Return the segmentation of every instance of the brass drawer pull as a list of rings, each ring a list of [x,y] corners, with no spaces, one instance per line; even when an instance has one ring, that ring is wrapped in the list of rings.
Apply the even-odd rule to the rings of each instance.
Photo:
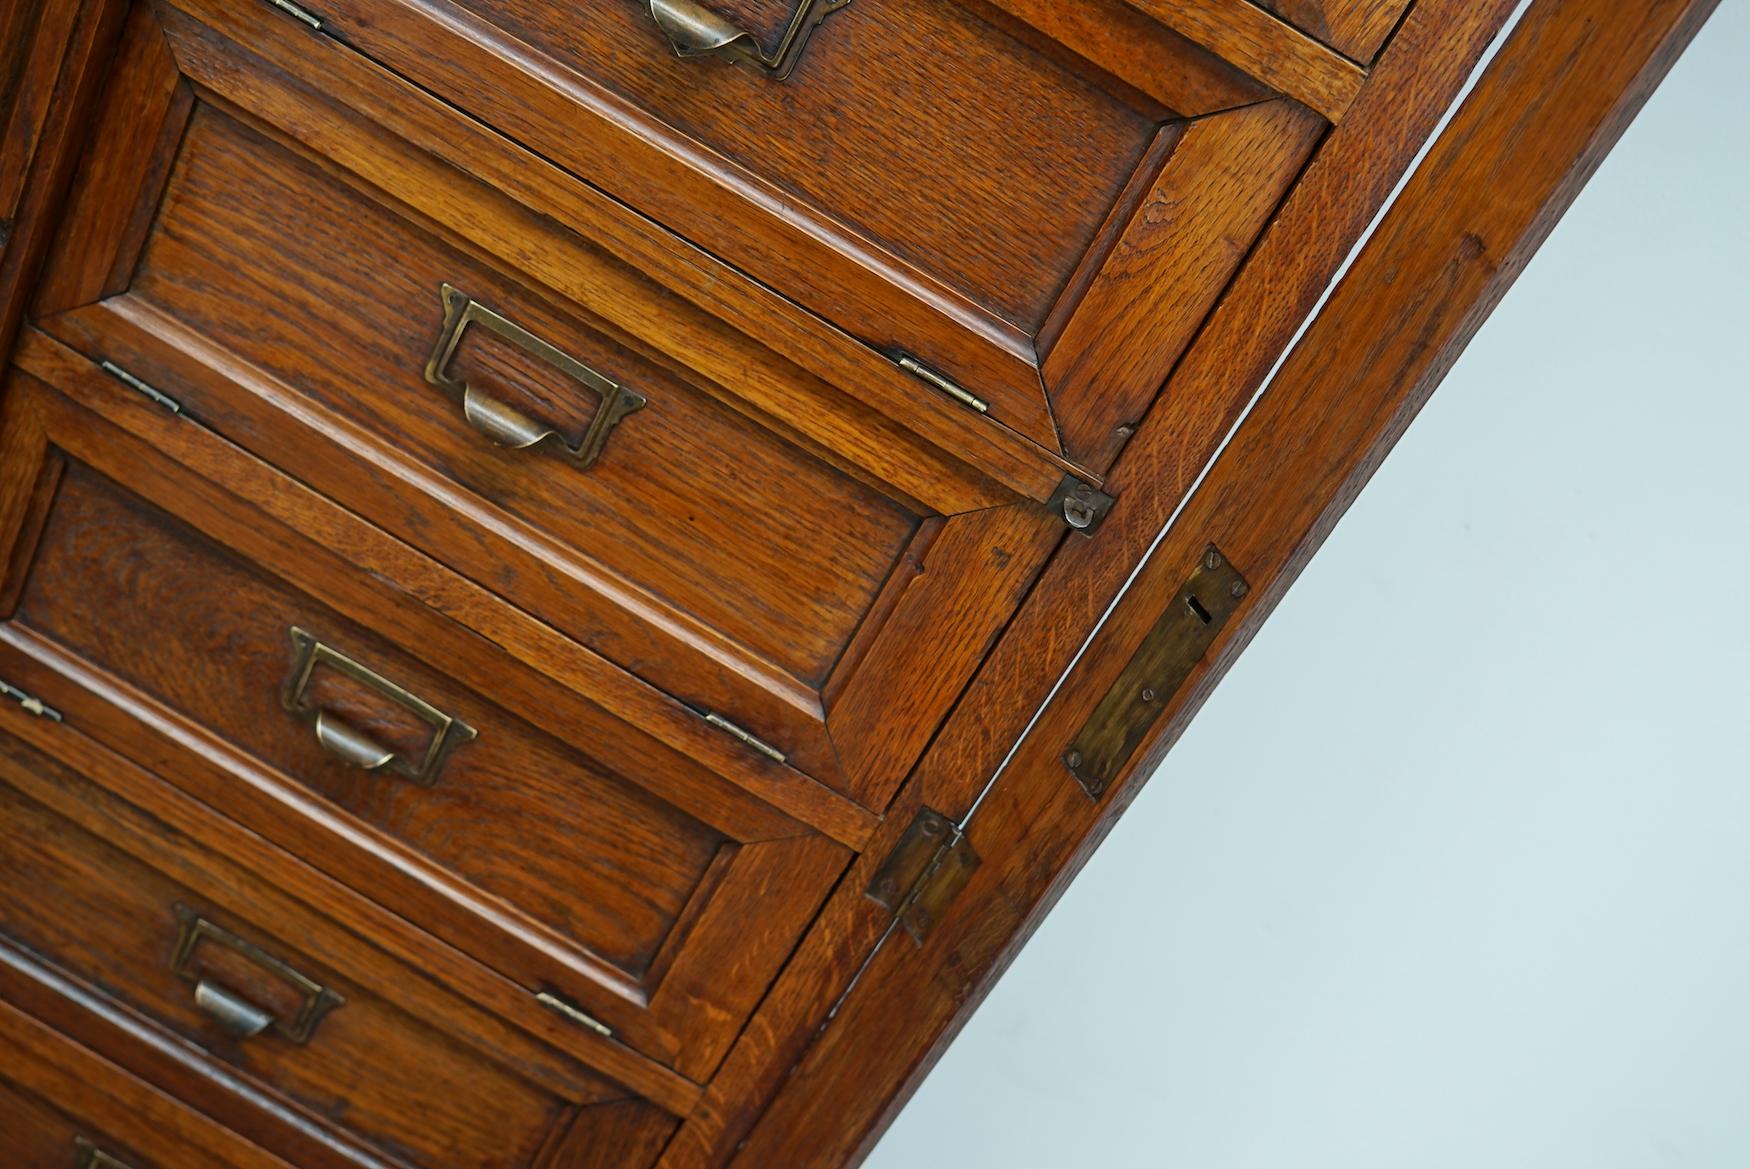
[[[130,1165],[102,1149],[83,1137],[75,1137],[74,1143],[77,1156],[76,1169],[133,1169]]]
[[[695,0],[649,0],[650,13],[680,58],[720,55],[760,68],[779,81],[789,78],[814,31],[828,16],[847,6],[852,0],[801,0],[773,55],[764,55],[753,35]]]
[[[461,402],[465,419],[495,445],[520,450],[547,443],[570,458],[583,471],[595,464],[615,428],[627,416],[647,406],[646,396],[619,385],[445,282],[440,290],[445,314],[442,330],[425,369],[425,379]],[[597,412],[576,448],[569,445],[557,429],[530,417],[509,404],[476,392],[447,370],[469,324],[477,324],[588,386],[601,397]]]
[[[177,977],[195,984],[195,1005],[218,1022],[228,1034],[245,1039],[271,1028],[291,1043],[302,1045],[309,1041],[319,1021],[330,1011],[345,1004],[344,998],[252,944],[179,903],[172,906],[180,924],[180,933],[171,968]],[[303,1002],[289,1023],[202,975],[196,965],[196,952],[203,941],[229,949],[297,989]]]
[[[295,625],[288,630],[295,650],[293,666],[281,696],[285,709],[300,720],[313,723],[318,743],[343,762],[366,771],[385,771],[402,776],[423,787],[433,786],[451,750],[477,737],[473,728],[313,637]],[[337,716],[314,705],[307,690],[317,666],[326,665],[371,688],[416,716],[433,730],[425,755],[416,763],[346,723]]]

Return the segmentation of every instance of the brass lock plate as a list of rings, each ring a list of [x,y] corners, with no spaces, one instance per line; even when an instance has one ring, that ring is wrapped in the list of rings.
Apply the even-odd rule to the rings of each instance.
[[[1091,798],[1102,797],[1167,704],[1202,658],[1250,588],[1215,545],[1208,546],[1197,567],[1062,756],[1066,766]]]

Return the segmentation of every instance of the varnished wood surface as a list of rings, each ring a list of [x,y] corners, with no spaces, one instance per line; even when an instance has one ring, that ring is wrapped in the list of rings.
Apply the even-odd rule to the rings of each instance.
[[[603,252],[736,330],[752,330],[754,345],[714,335],[709,347],[734,353],[706,353],[722,372],[723,391],[861,459],[893,482],[909,479],[915,496],[925,499],[969,479],[957,460],[1032,498],[1046,500],[1063,470],[1053,448],[979,416],[899,370],[892,361],[772,289],[751,281],[734,266],[699,250],[699,232],[742,232],[742,218],[712,209],[693,224],[666,215],[667,203],[687,195],[690,167],[641,178],[631,163],[652,147],[610,120],[591,133],[570,132],[549,143],[555,126],[572,126],[583,113],[564,92],[506,90],[505,62],[482,45],[452,31],[432,30],[416,15],[379,12],[376,20],[403,19],[441,40],[442,57],[415,52],[393,62],[417,82],[428,68],[457,71],[470,94],[485,76],[497,79],[467,108],[513,139],[559,150],[571,174],[473,121],[457,118],[452,107],[331,39],[315,35],[270,7],[211,0],[180,0],[161,12],[167,30],[185,29],[180,64],[192,78],[235,101],[257,108],[286,131],[440,221],[450,222],[448,190],[457,180],[435,159],[497,185],[552,222],[536,248],[524,239],[530,226],[502,218],[458,217],[452,225],[494,255],[513,255],[550,285],[666,353],[680,343],[673,330],[697,328],[664,309],[651,318],[650,291],[622,281],[610,297],[597,288],[600,255],[576,272],[576,256]],[[784,263],[854,307],[868,291],[859,265],[842,265],[829,248],[818,257],[827,267]],[[402,137],[427,158],[385,155],[380,140],[359,145],[336,101],[365,122]],[[649,201],[635,211],[577,176],[643,181]],[[235,55],[188,24],[190,15],[273,68],[238,68]],[[848,428],[844,414],[860,404],[875,416]],[[681,234],[651,230],[650,212],[661,213]],[[281,74],[302,84],[290,94],[266,84]],[[375,31],[352,30],[347,43],[379,51],[355,38]],[[830,391],[798,373],[796,367],[831,384]],[[570,160],[579,151],[589,151],[594,164]],[[926,454],[907,451],[923,440]]]
[[[197,1163],[217,1169],[292,1169],[291,1164],[262,1150],[7,1004],[0,1001],[0,1044],[7,1056],[0,1069],[0,1149],[14,1169],[57,1169],[75,1165],[80,1154],[76,1141],[83,1140],[134,1169],[172,1169]]]
[[[122,21],[127,0],[14,0],[0,16],[0,362],[8,356],[55,225],[66,187]]]
[[[1480,9],[1468,0],[1425,0],[1360,97],[1350,118],[1327,139],[1281,216],[1263,240],[1114,471],[1124,493],[1100,539],[1066,543],[897,801],[890,823],[843,885],[745,1040],[665,1158],[665,1169],[722,1165],[761,1109],[755,1101],[770,1092],[819,1026],[827,1004],[842,992],[888,924],[860,892],[920,800],[957,817],[964,814],[1084,640],[1086,630],[1109,607],[1130,570],[1230,428],[1235,418],[1440,116],[1512,5],[1505,0]]]
[[[1409,5],[1409,0],[1255,0],[1258,4],[1355,61],[1365,63],[1370,61]]]
[[[1369,292],[1342,292],[1313,334],[1336,369],[1291,360],[978,807],[968,832],[985,865],[921,950],[861,890],[922,805],[962,818],[1187,490],[1506,12],[1507,1],[1404,0],[1094,0],[1071,7],[1024,0],[865,1],[826,22],[793,82],[626,48],[649,21],[639,0],[558,16],[549,0],[342,0],[311,6],[346,45],[263,3],[135,4],[113,68],[105,49],[126,4],[88,4],[24,53],[16,14],[0,19],[0,194],[19,194],[26,249],[0,255],[1,322],[55,227],[60,182],[90,142],[34,310],[46,332],[27,331],[0,410],[0,541],[10,552],[0,597],[0,675],[64,711],[66,725],[0,706],[2,841],[81,911],[70,923],[28,904],[0,913],[0,997],[290,1163],[327,1167],[462,1162],[550,1169],[832,1167],[854,1160],[1135,789],[1090,804],[1055,755],[1208,539],[1261,586],[1132,767],[1140,775],[1193,709],[1516,267],[1610,132],[1655,41],[1681,42],[1677,0],[1643,0],[1570,37],[1591,0],[1537,0],[1538,35],[1438,173],[1450,205],[1383,232]],[[627,422],[593,480],[529,477],[529,459],[482,447],[417,374],[438,326],[435,284],[454,270],[486,301],[662,402]],[[205,891],[239,926],[354,988],[376,1048],[334,1069],[246,1059],[249,1043],[212,1051],[169,991],[130,991],[119,953],[152,945],[150,899]],[[290,650],[272,610],[293,606],[329,640],[496,732],[461,749],[435,790],[339,770],[274,701]],[[505,1135],[489,1148],[479,1110],[423,1137],[409,1126],[421,1099],[384,1054],[445,1032],[452,1045],[423,1060],[505,1098]],[[479,386],[578,427],[592,395],[488,338],[470,336],[457,364]],[[1091,540],[1040,508],[1067,468],[1098,478],[1119,503]],[[373,695],[324,677],[319,699],[384,739],[416,747],[419,731]],[[993,400],[983,419],[896,370],[903,348]],[[711,0],[770,42],[793,10],[788,0]],[[175,394],[189,409],[173,417],[96,370],[107,357]],[[535,1004],[532,990],[556,987],[616,1028],[607,1040]],[[703,724],[713,708],[791,751],[783,767]],[[1512,123],[1504,110],[1592,55],[1607,62]],[[47,106],[18,99],[27,61],[61,87]],[[934,38],[964,59],[900,55]],[[259,997],[285,989],[226,966]],[[338,1103],[371,1071],[356,1117]],[[5,947],[8,929],[31,933],[35,954]]]
[[[241,516],[224,492],[44,389],[15,386],[6,404],[17,515],[52,482],[55,459],[92,468],[64,473],[40,540],[24,528],[11,563],[24,581],[0,638],[13,647],[0,673],[62,694],[67,680],[35,681],[45,670],[81,676],[84,691],[103,691],[112,740],[122,751],[138,752],[139,719],[168,728],[183,751],[211,761],[206,769],[177,766],[178,782],[530,986],[557,988],[615,1027],[625,1041],[696,1076],[713,1068],[844,863],[845,851],[721,786],[675,786],[676,770],[622,752],[636,738],[603,711],[556,705],[500,652],[367,577],[345,583],[346,570],[293,532]],[[302,624],[336,641],[375,647],[360,655],[459,712],[483,737],[457,751],[436,786],[426,790],[386,776],[355,777],[323,757],[305,726],[278,709],[280,685],[290,665],[286,623]],[[547,738],[458,689],[420,658],[490,680]],[[381,700],[355,691],[338,699],[355,722],[387,718]],[[125,481],[152,506],[104,518],[118,497],[103,481]],[[29,582],[38,568],[72,574],[36,593]],[[193,578],[153,579],[174,564],[194,570]],[[95,508],[56,527],[60,508]],[[635,936],[626,930],[643,919],[643,940],[613,959]],[[501,746],[483,750],[496,722]]]
[[[1130,5],[1205,46],[1272,87],[1314,109],[1335,123],[1343,118],[1366,78],[1362,69],[1276,19],[1247,0],[1126,0]]]
[[[1600,0],[1543,0],[1535,5],[1325,310],[1152,558],[980,806],[967,831],[984,860],[963,898],[922,949],[903,943],[882,948],[731,1164],[829,1166],[855,1163],[945,1041],[1092,849],[1398,435],[1712,7],[1708,0],[1644,0],[1630,9]],[[1096,804],[1068,779],[1059,754],[1211,539],[1224,549],[1257,587],[1190,683],[1173,698],[1121,785]],[[916,1026],[927,1015],[936,1034],[925,1041]]]
[[[1092,465],[1110,467],[1247,250],[1257,229],[1274,212],[1279,194],[1298,173],[1324,126],[1294,102],[1263,102],[1188,126],[1173,150],[1173,159],[1140,197],[1082,296],[1045,353],[1043,369],[1060,407],[1065,447]],[[1187,272],[1219,273],[1219,279],[1188,279]]]
[[[477,675],[492,678],[502,697],[515,695],[529,717],[562,738],[590,731],[620,742],[624,758],[648,758],[677,805],[738,835],[784,835],[805,824],[855,849],[866,841],[877,818],[791,769],[781,768],[704,724],[694,713],[635,680],[490,594],[392,539],[185,416],[168,414],[43,333],[31,332],[19,350],[22,366],[92,414],[108,420],[213,484],[204,513],[256,540],[252,522],[243,524],[223,501],[229,495],[303,537],[299,555],[304,561],[339,567],[338,578],[369,578],[376,586],[331,592],[337,578],[313,571],[306,582],[347,613],[378,612],[378,627],[416,652],[428,652],[433,643],[405,638],[404,624],[430,622],[433,610],[541,669],[505,667],[503,655],[468,639],[442,644],[461,661],[478,661]],[[29,506],[19,498],[0,513],[0,532],[13,533]],[[23,463],[0,481],[0,490],[29,491],[34,481]],[[34,452],[44,440],[22,423],[10,432],[17,450]],[[272,565],[284,563],[269,541],[260,557]],[[81,426],[69,424],[64,432],[76,444]]]
[[[432,862],[529,914],[641,983],[661,946],[728,840],[596,762],[586,750],[612,761],[611,745],[558,741],[225,549],[86,465],[73,464],[63,473],[10,620],[199,722]],[[322,750],[310,726],[282,709],[281,692],[295,661],[288,630],[294,625],[477,730],[478,736],[450,753],[429,788],[390,772],[362,772]],[[311,705],[411,760],[421,758],[434,732],[391,698],[322,666],[306,689]]]
[[[481,258],[465,233],[503,222],[494,247],[516,258],[543,254],[550,233],[516,239],[530,213],[473,179],[426,175],[429,158],[340,113],[323,122],[323,151],[307,154],[278,136],[279,124],[305,125],[320,94],[296,103],[290,85],[179,15],[168,39],[137,14],[38,307],[45,327],[87,353],[103,353],[174,389],[194,416],[691,706],[749,729],[817,780],[876,807],[916,756],[891,754],[854,715],[832,709],[825,694],[882,690],[930,731],[970,672],[990,631],[1008,615],[987,602],[1025,589],[1063,525],[1032,504],[972,508],[950,524],[995,552],[980,561],[932,561],[928,617],[974,633],[966,643],[939,647],[931,674],[887,667],[904,652],[881,642],[922,617],[923,595],[889,595],[924,514],[898,485],[834,466],[799,437],[775,432],[716,395],[728,392],[679,363],[688,351],[656,352],[569,301],[540,295],[517,266]],[[447,281],[651,399],[615,432],[601,461],[585,472],[547,451],[496,449],[461,417],[460,407],[422,377],[442,317],[436,290]],[[595,408],[590,391],[473,333],[453,364],[480,387],[544,418],[586,420]],[[247,120],[181,81],[173,54],[225,56],[228,80],[253,77],[251,98],[276,122]],[[611,258],[582,252],[589,304],[622,303],[621,290],[673,304],[666,294],[621,274]],[[443,222],[413,215],[374,184],[424,193]],[[130,147],[143,133],[157,144],[152,152]],[[698,336],[712,352],[726,337]]]
[[[111,843],[160,862],[166,854],[155,832],[219,877],[201,878],[206,884],[249,891],[246,912],[284,922],[308,922],[314,906],[328,923],[315,933],[283,926],[323,961],[345,970],[370,972],[384,985],[398,986],[410,970],[423,972],[407,984],[404,1000],[438,1012],[451,1039],[497,1055],[520,1075],[552,1094],[569,1098],[606,1077],[672,1115],[685,1114],[697,1100],[698,1089],[679,1075],[532,1002],[532,996],[311,865],[292,856],[70,726],[0,707],[0,734],[20,743],[19,752],[53,759],[64,776],[75,776],[79,801],[57,800],[55,788],[14,767],[14,786],[99,833],[112,825]],[[210,1061],[166,1060],[152,1053],[161,1040],[149,1040],[150,1023],[128,1023],[122,1036],[89,1015],[112,1016],[123,1007],[61,983],[66,980],[19,958],[0,977],[0,997],[15,1000],[155,1082],[197,1084],[220,1067]],[[85,1011],[41,1008],[58,994],[84,1003]],[[163,770],[187,771],[190,761],[159,750]],[[103,725],[68,706],[70,720],[100,733]],[[84,819],[84,806],[111,811]]]
[[[571,1076],[562,1093],[460,1043],[450,1023],[464,1013],[414,974],[385,962],[269,886],[97,788],[61,763],[10,737],[0,736],[0,850],[9,883],[28,881],[36,897],[10,899],[0,924],[0,944],[16,945],[187,1040],[302,1111],[363,1139],[390,1160],[528,1165],[574,1108],[616,1098],[617,1091],[605,1082]],[[272,1033],[240,1041],[229,1037],[193,1005],[192,986],[175,975],[171,963],[180,927],[171,907],[184,904],[342,994],[346,1001],[323,1017],[309,1043],[299,1047]],[[293,987],[210,942],[194,954],[199,972],[259,1005],[289,1018],[300,1002]],[[456,1099],[441,1111],[423,1107],[434,1085],[447,1085]]]
[[[865,354],[914,356],[988,402],[992,421],[1096,477],[1105,470],[1101,448],[1065,444],[1063,430],[1135,422],[1113,414],[1121,405],[1058,394],[1039,341],[1050,314],[1077,310],[1059,295],[1102,242],[1100,231],[1152,155],[1148,146],[1175,115],[1122,79],[1136,72],[1138,43],[1122,34],[1141,16],[1158,30],[1147,44],[1192,59],[1191,75],[1206,74],[1207,52],[1162,25],[1186,19],[1180,11],[1089,9],[1076,24],[1017,3],[995,6],[1002,20],[975,19],[962,5],[885,3],[839,13],[816,35],[802,71],[782,85],[716,61],[674,61],[639,3],[623,0],[590,8],[587,20],[544,0],[480,1],[464,11],[413,0],[342,0],[327,10],[340,36],[487,120],[839,327]],[[898,209],[981,249],[1013,249],[1005,233],[1016,230],[1052,255],[920,259],[837,201],[795,188],[785,176],[780,140],[810,146],[827,162],[814,184],[839,183],[839,173]],[[1256,66],[1311,61],[1339,70],[1348,98],[1360,81],[1359,69],[1258,9],[1233,1],[1215,6],[1246,26],[1237,40]],[[1233,269],[1216,262],[1177,270],[1178,298],[1135,310],[1140,315],[1209,303]],[[1223,189],[1230,178],[1191,154],[1165,159],[1176,184]],[[903,143],[891,165],[873,165],[857,153],[866,121],[886,150]],[[1283,193],[1267,162],[1249,179],[1267,207]],[[763,151],[737,151],[716,135],[751,125]],[[1076,96],[1054,113],[1036,87],[1062,83]],[[1006,94],[1000,134],[980,131],[997,92]],[[977,209],[990,199],[1030,211],[998,219]],[[1057,189],[1069,177],[1098,186],[1097,198]],[[1263,224],[1261,218],[1226,225],[1236,238],[1250,238]],[[1155,234],[1196,235],[1187,220],[1175,219]],[[1122,150],[1113,147],[1116,111],[1127,110]],[[919,170],[940,162],[957,168],[949,180]],[[1153,64],[1156,77],[1177,72],[1169,55]],[[1028,295],[1026,303],[996,297],[998,286]],[[1236,93],[1207,118],[1243,107]],[[911,418],[920,407],[895,401],[896,417]],[[861,90],[865,77],[882,79],[880,93]],[[1206,13],[1195,26],[1208,35],[1217,18]],[[1097,331],[1107,322],[1092,310],[1087,323]],[[1033,46],[1059,33],[1049,53]],[[590,131],[554,134],[581,121]],[[1332,117],[1328,94],[1316,106]],[[1007,35],[1018,20],[1028,35]]]

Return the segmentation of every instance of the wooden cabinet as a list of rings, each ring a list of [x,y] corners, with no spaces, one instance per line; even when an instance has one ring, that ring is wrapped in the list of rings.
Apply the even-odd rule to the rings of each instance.
[[[1510,72],[1495,117],[1556,124],[1536,156],[1508,160],[1525,199],[1446,205],[1470,215],[1423,232],[1458,249],[1452,270],[1389,266],[1349,299],[1398,311],[1371,336],[1341,338],[1355,383],[1273,391],[1236,432],[1234,424],[1513,6],[1452,0],[954,0],[71,0],[10,6],[0,22],[0,877],[0,1159],[9,1165],[569,1169],[834,1169],[853,1162],[1192,709],[1383,444],[1463,315],[1496,287],[1469,278],[1499,217],[1564,198],[1620,97],[1671,55],[1705,4],[1639,0],[1590,86],[1542,95],[1602,48],[1572,48],[1554,73]],[[1538,18],[1565,32],[1594,0],[1539,0]]]

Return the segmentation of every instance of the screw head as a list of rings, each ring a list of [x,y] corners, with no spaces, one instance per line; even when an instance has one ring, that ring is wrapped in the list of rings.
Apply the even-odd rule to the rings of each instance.
[[[1065,764],[1073,769],[1080,767],[1083,761],[1083,757],[1080,751],[1072,749],[1065,753],[1063,757]]]
[[[1156,701],[1157,697],[1156,691],[1149,687],[1144,687],[1141,691],[1141,698],[1146,703],[1152,703]]]
[[[1230,592],[1231,596],[1235,599],[1239,599],[1246,595],[1248,589],[1245,583],[1236,581],[1231,587]]]
[[[1204,560],[1205,567],[1211,570],[1220,568],[1222,564],[1222,558],[1218,552],[1211,550],[1206,553]]]

